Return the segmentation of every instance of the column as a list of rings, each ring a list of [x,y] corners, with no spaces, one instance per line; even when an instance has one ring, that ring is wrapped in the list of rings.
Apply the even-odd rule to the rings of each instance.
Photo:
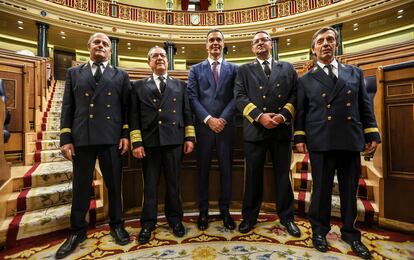
[[[279,60],[278,53],[278,37],[274,37],[276,38],[272,38],[272,47],[273,45],[272,52],[272,58],[275,60]]]
[[[176,51],[175,45],[174,42],[168,41],[166,42],[164,42],[164,49],[166,50],[168,61],[168,66],[169,70],[174,70],[174,55]]]
[[[37,52],[37,56],[44,57],[49,57],[48,44],[48,31],[49,25],[45,23],[40,22],[36,22],[36,23],[38,30],[38,37]]]
[[[114,37],[110,37],[112,49],[111,60],[111,65],[114,66],[118,66],[118,45],[119,39]]]
[[[336,55],[343,55],[343,51],[342,34],[342,26],[344,25],[340,24],[337,24],[332,26],[338,33],[338,40],[337,38],[338,46]]]

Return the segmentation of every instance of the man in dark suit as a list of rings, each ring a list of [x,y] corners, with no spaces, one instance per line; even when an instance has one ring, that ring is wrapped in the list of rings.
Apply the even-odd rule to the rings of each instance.
[[[62,106],[60,138],[61,150],[64,157],[73,162],[73,190],[70,234],[68,238],[58,250],[55,258],[62,258],[70,254],[80,243],[86,239],[86,233],[88,224],[85,219],[90,203],[91,186],[97,157],[108,192],[109,202],[110,233],[114,238],[117,244],[124,245],[129,243],[129,235],[123,226],[122,215],[121,187],[122,167],[121,155],[128,151],[129,146],[127,117],[128,111],[127,105],[130,89],[130,83],[128,75],[125,71],[107,64],[111,53],[111,42],[107,35],[100,33],[95,33],[89,38],[88,47],[90,54],[90,60],[87,64],[68,69]]]
[[[317,31],[312,38],[312,51],[317,60],[316,66],[302,77],[300,78],[298,86],[298,109],[294,133],[296,146],[299,152],[309,152],[312,169],[313,190],[308,214],[312,226],[314,247],[321,252],[326,252],[328,248],[326,236],[330,229],[331,201],[333,183],[335,172],[338,178],[340,194],[341,216],[344,225],[341,229],[342,239],[351,245],[353,251],[359,256],[366,259],[371,259],[370,251],[361,243],[361,233],[353,226],[357,216],[357,203],[356,198],[360,173],[360,152],[364,150],[369,154],[374,152],[380,140],[379,134],[370,100],[367,94],[361,69],[353,66],[339,63],[335,58],[335,51],[338,45],[337,39],[338,33],[331,27],[326,27]]]
[[[293,193],[289,175],[291,159],[291,140],[292,134],[291,121],[295,112],[297,76],[296,72],[291,64],[273,60],[271,56],[272,46],[270,37],[267,32],[259,31],[254,36],[252,43],[252,50],[257,58],[251,63],[240,66],[235,83],[235,95],[237,108],[243,113],[244,119],[243,125],[244,131],[244,145],[246,161],[245,189],[242,212],[243,220],[239,227],[240,233],[248,233],[256,223],[262,202],[263,190],[263,174],[267,151],[270,151],[275,179],[276,205],[281,224],[285,226],[289,234],[296,237],[300,237],[300,231],[294,222],[294,206]]]
[[[229,212],[232,193],[232,154],[235,132],[235,124],[234,120],[235,104],[233,93],[234,87],[234,82],[237,72],[237,66],[227,62],[223,59],[222,53],[224,46],[224,35],[217,29],[212,29],[207,34],[207,41],[206,46],[208,57],[206,60],[191,67],[189,74],[188,87],[190,103],[195,114],[196,118],[195,126],[197,141],[198,191],[198,199],[199,215],[197,224],[200,230],[204,230],[208,228],[208,215],[209,205],[208,198],[209,174],[212,152],[214,147],[216,148],[220,171],[220,189],[219,208],[224,227],[230,230],[235,229],[235,224]]]
[[[195,139],[195,132],[192,120],[192,116],[187,94],[187,90],[185,82],[173,78],[167,75],[168,63],[165,50],[161,47],[155,46],[148,51],[148,63],[153,72],[151,77],[142,79],[134,83],[131,94],[130,119],[131,130],[130,135],[131,139],[133,156],[143,160],[144,190],[144,198],[141,219],[141,230],[138,236],[138,243],[143,244],[148,242],[157,222],[157,199],[159,178],[162,171],[166,180],[165,213],[168,222],[175,236],[182,237],[186,234],[182,222],[183,214],[180,190],[180,171],[183,154],[192,153]]]

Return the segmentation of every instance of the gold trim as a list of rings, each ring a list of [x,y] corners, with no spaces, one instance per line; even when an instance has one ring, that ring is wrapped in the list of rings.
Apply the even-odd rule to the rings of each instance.
[[[296,136],[301,135],[306,136],[306,135],[305,131],[294,131],[294,136]]]
[[[71,133],[71,129],[69,128],[62,128],[60,131],[61,134],[66,133]]]
[[[293,104],[289,103],[288,103],[284,106],[285,110],[286,108],[290,113],[293,118],[295,114],[295,108]]]
[[[123,129],[129,129],[129,125],[128,124],[124,124],[122,128]]]
[[[365,135],[366,134],[376,132],[380,133],[379,132],[378,128],[367,128],[365,129],[364,130]]]
[[[130,135],[131,143],[138,142],[142,142],[142,138],[141,131],[139,130],[134,130],[130,132]]]
[[[195,137],[195,130],[194,126],[190,125],[191,126],[186,126],[185,129],[185,137]]]
[[[243,116],[251,123],[253,123],[254,120],[253,119],[249,114],[256,108],[258,108],[252,103],[248,103],[243,110]]]

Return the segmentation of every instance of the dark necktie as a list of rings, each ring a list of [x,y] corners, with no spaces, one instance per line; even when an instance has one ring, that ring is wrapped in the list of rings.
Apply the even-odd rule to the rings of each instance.
[[[333,64],[329,64],[324,66],[327,68],[328,68],[328,75],[333,82],[335,85],[337,81],[337,78],[333,72],[332,65]]]
[[[262,63],[264,66],[264,71],[268,79],[270,77],[271,71],[269,66],[269,62],[266,60]]]
[[[218,86],[219,78],[218,67],[219,63],[218,61],[215,61],[211,64],[213,64],[213,76],[216,84],[216,88]]]
[[[165,90],[166,86],[166,84],[164,80],[164,77],[163,76],[159,76],[160,84],[159,86],[161,94],[163,94]]]
[[[96,65],[96,71],[94,75],[95,81],[97,83],[99,82],[102,75],[101,67],[102,63],[97,63],[95,62],[92,64]]]

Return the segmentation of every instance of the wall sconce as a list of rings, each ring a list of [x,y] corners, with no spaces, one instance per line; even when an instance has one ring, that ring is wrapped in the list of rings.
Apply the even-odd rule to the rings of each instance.
[[[165,5],[166,3],[166,8],[167,12],[172,12],[173,8],[173,4],[174,4],[173,0],[166,0]]]
[[[219,13],[223,12],[224,5],[223,1],[225,0],[217,0],[216,3],[217,10]]]

